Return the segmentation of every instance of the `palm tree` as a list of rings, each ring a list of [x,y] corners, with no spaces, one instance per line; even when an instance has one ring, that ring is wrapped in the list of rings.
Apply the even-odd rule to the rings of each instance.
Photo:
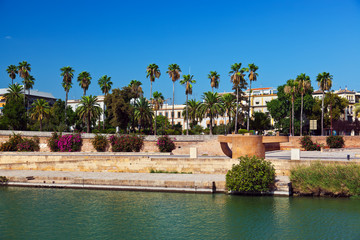
[[[245,81],[244,76],[245,76],[244,73],[245,69],[243,68],[242,70],[241,67],[242,63],[236,63],[232,65],[231,66],[231,70],[229,73],[231,77],[231,81],[233,84],[233,86],[236,90],[236,104],[235,123],[235,134],[237,134],[238,115],[239,103],[239,89],[240,85],[243,85]]]
[[[31,65],[25,61],[21,62],[19,62],[18,71],[20,77],[24,79],[29,75],[30,75],[31,67]]]
[[[136,96],[136,98],[141,97],[139,96],[143,96],[143,91],[141,85],[143,84],[140,81],[136,80],[131,80],[130,84],[127,86],[130,87],[132,91]]]
[[[249,72],[248,79],[249,77],[249,99],[248,104],[249,108],[247,122],[247,129],[249,132],[249,122],[250,118],[251,104],[251,82],[257,80],[258,73],[255,72],[258,70],[258,66],[257,66],[253,63],[251,64],[249,64],[248,67],[247,71]]]
[[[210,92],[205,92],[202,97],[203,98],[203,102],[200,104],[198,109],[200,113],[204,116],[208,115],[210,119],[210,135],[212,135],[212,125],[213,119],[217,114],[221,114],[223,111],[223,106],[221,102],[220,95],[219,97],[218,93],[213,93],[209,91]]]
[[[79,82],[79,86],[83,89],[84,93],[83,91],[83,96],[85,96],[90,84],[91,84],[91,80],[92,78],[89,72],[84,71],[82,72],[78,75],[78,77],[77,81]]]
[[[214,92],[214,88],[218,89],[219,86],[220,76],[216,71],[210,71],[210,74],[208,74],[208,78],[211,80],[210,83],[212,90],[212,92]]]
[[[72,79],[74,75],[75,70],[70,67],[71,66],[67,66],[60,69],[61,73],[61,75],[63,78],[62,85],[66,93],[65,106],[65,121],[66,123],[67,115],[66,111],[68,98],[68,93],[72,86]]]
[[[103,75],[98,81],[98,83],[100,87],[103,94],[105,95],[104,98],[105,99],[107,95],[110,91],[113,83],[111,81],[111,77],[106,76],[108,75]],[[103,129],[105,129],[105,111],[106,107],[105,105],[105,101],[104,99],[104,103],[103,116],[104,116],[103,121]]]
[[[292,108],[292,112],[291,117],[292,123],[289,129],[290,129],[290,136],[295,135],[294,132],[294,107],[295,95],[297,91],[297,88],[298,84],[295,80],[291,79],[289,81],[288,79],[286,86],[285,85],[284,90],[285,94],[287,94],[291,96]],[[292,131],[291,129],[292,126]]]
[[[172,126],[174,126],[174,107],[175,89],[175,82],[180,78],[181,70],[179,66],[180,65],[175,64],[171,64],[168,66],[168,70],[167,72],[172,80],[173,84],[173,99],[172,116]]]
[[[355,108],[354,109],[354,113],[356,118],[360,118],[360,103],[356,103],[354,106]]]
[[[29,103],[30,89],[32,89],[35,82],[35,78],[32,75],[28,74],[29,75],[26,75],[23,82],[25,90],[27,89],[28,91],[28,97],[26,99],[27,101],[27,108],[26,106],[27,112],[27,117],[29,114],[28,115],[29,109]],[[26,97],[26,93],[25,96]]]
[[[157,91],[153,93],[152,105],[154,110],[155,110],[155,118],[154,116],[155,122],[155,128],[154,135],[157,135],[157,122],[156,124],[157,111],[162,107],[164,102],[164,98],[162,94]]]
[[[8,88],[6,93],[4,95],[6,103],[6,104],[12,101],[16,101],[24,97],[23,93],[22,95],[23,89],[23,87],[21,85],[17,84],[10,84]]]
[[[91,119],[95,118],[96,120],[100,116],[102,112],[101,108],[97,102],[97,97],[95,96],[89,95],[91,96],[83,96],[81,100],[80,99],[80,104],[76,111],[76,112],[80,119],[82,117],[87,126],[87,133],[90,133],[90,129]]]
[[[33,106],[31,115],[31,119],[40,121],[40,131],[42,131],[42,121],[45,117],[49,116],[50,112],[50,108],[49,104],[46,100],[42,99],[38,99],[31,105]]]
[[[146,126],[151,124],[153,117],[153,112],[148,101],[143,97],[139,97],[141,98],[138,98],[134,105],[135,111],[134,110],[135,119],[138,123],[139,125],[139,129],[140,131],[142,127],[145,128]]]
[[[224,94],[221,98],[221,102],[223,103],[223,107],[227,116],[228,116],[229,120],[228,122],[230,122],[230,120],[231,112],[234,107],[235,96],[233,94],[227,93],[229,94]],[[226,127],[227,123],[226,122],[226,117],[225,120],[225,133],[227,133]]]
[[[185,91],[186,95],[186,118],[187,124],[186,131],[186,135],[188,135],[189,124],[188,119],[188,95],[191,94],[192,94],[192,84],[195,84],[197,80],[193,79],[193,75],[189,75],[191,74],[187,75],[183,75],[183,79],[180,82],[181,85],[184,85],[185,83],[186,89]]]
[[[191,122],[193,127],[194,126],[198,123],[197,122],[202,122],[202,115],[199,113],[198,108],[200,104],[200,101],[197,101],[193,99],[190,99],[188,102],[187,107],[185,107],[182,114],[183,115],[185,120],[189,119]],[[186,116],[186,108],[188,109],[188,116]]]
[[[324,105],[325,91],[329,91],[331,89],[333,76],[326,72],[324,72],[318,74],[317,79],[318,85],[322,92],[322,106],[321,125],[321,134],[323,137],[324,131]]]
[[[150,77],[150,84],[151,82],[150,91],[150,100],[152,96],[152,83],[156,80],[154,79],[158,78],[158,80],[161,75],[160,69],[159,68],[157,64],[153,63],[154,64],[149,64],[146,70],[147,74],[146,76],[147,78]]]
[[[301,74],[297,76],[296,80],[298,83],[298,91],[301,95],[301,106],[300,123],[300,136],[302,136],[303,118],[303,97],[307,90],[309,90],[311,87],[310,77],[305,74],[306,73],[301,73]]]
[[[16,74],[18,74],[18,70],[17,66],[13,65],[9,65],[7,69],[6,70],[9,75],[9,76],[12,80],[12,84],[13,84],[13,80],[16,78]]]

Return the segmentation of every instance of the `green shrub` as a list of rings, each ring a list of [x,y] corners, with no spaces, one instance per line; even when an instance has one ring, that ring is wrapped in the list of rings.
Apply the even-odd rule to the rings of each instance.
[[[239,164],[233,165],[232,169],[227,172],[226,177],[226,185],[229,191],[234,192],[245,192],[249,193],[270,191],[273,186],[275,179],[275,169],[271,163],[255,156],[251,157],[247,156],[245,157],[240,157]]]
[[[115,134],[116,133],[116,129],[114,128],[109,128],[107,131],[108,134]]]
[[[354,164],[347,165],[333,164],[328,164],[326,165],[319,162],[315,162],[309,166],[298,166],[290,171],[290,179],[292,183],[293,192],[302,195],[309,195],[320,196],[324,195],[337,196],[351,196],[360,195],[360,165]]]
[[[239,129],[238,132],[238,134],[244,134],[250,132],[245,129]]]
[[[49,138],[47,143],[49,147],[51,152],[57,152],[59,151],[58,142],[59,138],[62,134],[60,133],[59,135],[57,132],[53,132],[51,137]]]
[[[301,138],[300,137],[300,141],[301,147],[305,149],[305,151],[320,151],[322,146],[321,144],[317,143],[318,142],[313,143],[313,141],[312,141],[310,136],[305,136]]]
[[[171,152],[176,148],[174,142],[167,136],[162,136],[158,138],[157,143],[158,148],[160,152]]]
[[[96,150],[98,152],[104,152],[108,149],[109,145],[109,142],[106,136],[107,135],[96,134],[93,140],[91,141],[93,146]]]
[[[31,138],[33,139],[27,138],[22,138],[20,134],[14,134],[11,136],[9,136],[9,140],[5,142],[0,145],[0,151],[25,151],[29,152],[38,151],[40,150],[39,143],[39,138],[37,137]]]
[[[8,183],[9,179],[4,176],[0,176],[0,185],[3,185]]]
[[[343,148],[345,144],[344,140],[342,136],[328,136],[326,139],[326,141],[327,145],[331,148]]]
[[[142,137],[135,135],[112,135],[109,139],[112,149],[113,152],[138,152],[143,148],[144,142],[143,137]]]

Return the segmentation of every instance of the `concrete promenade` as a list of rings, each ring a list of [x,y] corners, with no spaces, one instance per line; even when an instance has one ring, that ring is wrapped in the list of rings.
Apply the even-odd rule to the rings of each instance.
[[[349,161],[347,157],[350,156],[350,161],[359,162],[360,162],[360,153],[360,149],[327,149],[322,152],[318,151],[301,151],[300,155],[300,159],[302,160],[329,161],[343,161],[347,162]],[[265,158],[268,159],[277,159],[290,160],[291,158],[291,151],[289,150],[278,150],[280,151],[276,151],[266,152]],[[359,156],[355,156],[355,155],[359,155]]]

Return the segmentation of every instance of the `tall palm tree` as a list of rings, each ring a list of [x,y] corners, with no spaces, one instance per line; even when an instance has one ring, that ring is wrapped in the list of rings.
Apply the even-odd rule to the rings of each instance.
[[[9,65],[7,69],[6,70],[9,75],[9,76],[12,80],[12,84],[13,84],[13,80],[16,78],[16,74],[18,74],[18,70],[17,66],[13,65]]]
[[[143,84],[140,81],[136,80],[131,80],[128,86],[129,87],[130,87],[132,91],[136,96],[136,98],[141,97],[139,96],[143,96],[143,91],[141,85]]]
[[[173,83],[173,98],[172,117],[172,126],[174,126],[174,108],[175,90],[175,82],[180,78],[181,70],[179,66],[180,65],[175,64],[171,64],[168,66],[168,70],[167,72]]]
[[[12,101],[16,101],[24,97],[23,93],[22,95],[23,89],[23,87],[21,85],[17,84],[10,84],[8,88],[6,93],[4,95],[6,103],[6,104]]]
[[[188,74],[190,75],[188,75],[183,75],[183,79],[180,82],[181,85],[185,85],[186,89],[185,91],[186,95],[186,118],[187,124],[186,131],[186,135],[188,135],[189,124],[188,117],[188,95],[191,94],[192,94],[192,84],[195,84],[197,80],[193,79],[193,75]]]
[[[161,75],[160,69],[159,68],[157,64],[153,63],[151,64],[149,64],[146,70],[147,74],[146,76],[147,78],[150,77],[150,84],[151,82],[150,91],[150,100],[152,97],[152,83],[156,80],[154,79],[158,78],[158,80]]]
[[[90,84],[91,84],[91,80],[92,78],[89,72],[84,71],[82,72],[78,75],[78,77],[77,81],[79,82],[79,86],[83,89],[83,96],[85,96]]]
[[[49,104],[46,100],[42,99],[37,99],[32,105],[31,118],[34,120],[38,120],[40,123],[40,131],[42,131],[42,121],[45,117],[49,116],[50,112],[50,108]]]
[[[229,94],[224,94],[221,98],[221,102],[223,103],[223,107],[227,116],[228,116],[229,121],[227,122],[230,122],[231,111],[232,111],[234,107],[235,97],[233,94],[227,93]],[[227,127],[226,119],[226,115],[225,117],[225,133],[227,133],[227,132],[226,125]]]
[[[292,111],[291,118],[292,123],[290,127],[290,136],[295,135],[294,128],[294,107],[295,95],[297,91],[297,88],[298,84],[296,80],[290,79],[289,81],[288,79],[286,86],[284,87],[284,91],[287,95],[291,96],[292,107]],[[292,126],[292,131],[291,129]]]
[[[68,98],[68,93],[72,86],[72,78],[74,77],[74,73],[75,71],[72,67],[68,66],[67,67],[63,67],[60,69],[61,73],[61,75],[63,78],[62,85],[66,93],[65,106],[65,121],[66,123],[67,115],[66,111]]]
[[[134,110],[135,120],[138,122],[139,126],[139,130],[141,130],[141,128],[145,128],[147,126],[151,124],[153,117],[153,112],[148,101],[143,97],[139,97],[141,98],[138,98],[134,105],[135,111]]]
[[[23,81],[25,91],[27,88],[28,92],[28,96],[27,98],[25,93],[25,95],[27,102],[27,108],[26,106],[27,112],[27,117],[29,114],[29,103],[30,89],[32,89],[35,82],[35,78],[31,75],[30,74],[26,75]]]
[[[100,87],[102,92],[105,96],[104,97],[106,98],[107,95],[110,91],[113,83],[111,81],[111,77],[106,76],[108,75],[103,75],[98,81],[98,83]],[[104,116],[103,121],[103,129],[105,129],[105,111],[106,107],[105,104],[105,100],[104,101],[103,116]]]
[[[20,77],[24,79],[29,75],[30,75],[31,69],[31,65],[26,61],[22,61],[24,62],[19,62],[18,71]]]
[[[212,135],[212,127],[213,119],[217,114],[221,114],[223,111],[223,104],[222,106],[220,95],[219,97],[218,93],[213,93],[209,91],[210,92],[205,92],[202,97],[203,98],[203,102],[200,104],[198,110],[199,108],[200,113],[204,116],[208,115],[210,119],[210,135]]]
[[[328,73],[329,72],[318,73],[317,79],[318,85],[322,92],[322,106],[321,125],[321,134],[323,137],[324,131],[324,107],[325,91],[329,91],[331,89],[333,76]]]
[[[198,108],[200,104],[200,101],[197,101],[193,99],[190,99],[188,102],[187,106],[188,110],[188,117],[186,114],[186,106],[184,109],[182,115],[183,115],[185,120],[188,119],[190,120],[193,126],[195,126],[197,123],[202,121],[202,115],[199,113]]]
[[[91,96],[83,96],[80,101],[80,104],[76,111],[76,112],[80,119],[82,117],[87,126],[87,133],[90,133],[90,129],[91,119],[98,119],[102,112],[101,108],[97,102],[97,97],[95,96],[89,95]]]
[[[249,64],[248,67],[247,71],[249,72],[248,79],[249,77],[249,99],[248,104],[249,108],[247,122],[247,130],[249,131],[250,112],[251,110],[251,83],[252,81],[256,81],[258,76],[258,73],[255,72],[260,68],[253,63],[251,64]]]
[[[298,83],[298,91],[301,95],[301,106],[300,123],[300,136],[302,136],[303,118],[303,97],[307,90],[308,91],[311,87],[310,77],[305,74],[306,73],[301,73],[301,74],[297,76],[296,80]]]
[[[164,102],[164,98],[161,92],[155,91],[153,94],[152,104],[153,108],[155,111],[155,115],[154,120],[155,118],[154,124],[155,122],[155,128],[154,135],[157,135],[157,121],[156,123],[157,111],[162,107]]]
[[[231,71],[229,72],[231,79],[232,84],[233,82],[233,86],[236,90],[236,104],[235,123],[235,134],[237,134],[238,115],[239,103],[239,89],[240,85],[244,84],[245,80],[244,75],[245,68],[241,69],[241,67],[242,63],[233,63],[235,64],[231,65]]]
[[[208,78],[210,79],[210,83],[212,90],[212,92],[214,92],[214,88],[218,89],[219,86],[220,76],[216,71],[210,71],[210,74],[208,74]]]

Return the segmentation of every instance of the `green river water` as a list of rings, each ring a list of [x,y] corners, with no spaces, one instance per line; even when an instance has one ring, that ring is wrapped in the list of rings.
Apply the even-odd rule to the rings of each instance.
[[[352,199],[266,197],[232,196],[221,194],[210,195],[204,194],[190,194],[83,190],[0,187],[0,239],[360,239],[360,200]]]

